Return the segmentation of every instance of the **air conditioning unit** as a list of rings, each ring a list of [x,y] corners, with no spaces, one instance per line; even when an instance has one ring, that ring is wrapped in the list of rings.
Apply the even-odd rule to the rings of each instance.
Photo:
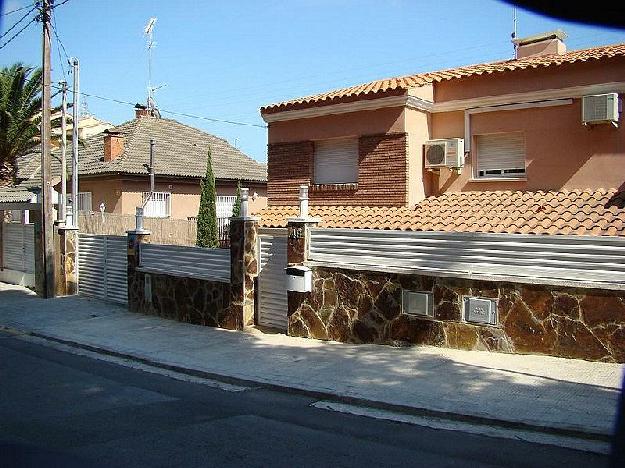
[[[424,145],[425,168],[435,168],[445,167],[454,168],[461,168],[464,164],[464,140],[459,138],[452,138],[448,139],[439,139],[427,141]]]
[[[582,123],[586,125],[606,123],[611,123],[617,126],[619,118],[619,100],[617,92],[604,94],[583,96],[582,101]]]

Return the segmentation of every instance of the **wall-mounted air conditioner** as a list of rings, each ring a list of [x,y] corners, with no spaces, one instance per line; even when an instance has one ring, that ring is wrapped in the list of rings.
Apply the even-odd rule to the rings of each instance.
[[[582,101],[582,123],[585,125],[592,125],[606,123],[611,123],[616,126],[618,125],[619,115],[619,100],[617,92],[604,94],[583,96]]]
[[[425,168],[430,169],[443,167],[454,168],[461,168],[464,164],[464,140],[459,138],[452,138],[448,139],[439,139],[427,141],[424,145]]]

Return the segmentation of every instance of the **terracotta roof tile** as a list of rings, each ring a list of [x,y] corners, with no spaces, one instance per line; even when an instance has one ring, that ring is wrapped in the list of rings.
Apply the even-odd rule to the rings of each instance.
[[[625,236],[625,197],[616,189],[553,192],[536,192],[504,191],[447,193],[437,197],[429,197],[413,208],[404,207],[310,206],[310,216],[321,218],[320,227],[333,228],[343,228],[473,232],[489,232]],[[261,227],[285,227],[288,219],[299,215],[296,206],[270,206],[259,213]],[[491,204],[487,210],[482,202],[487,198]],[[547,203],[546,200],[558,200],[560,204]]]
[[[625,44],[617,44],[586,49],[571,51],[562,55],[533,56],[503,61],[466,66],[445,70],[384,79],[363,84],[299,98],[265,106],[261,108],[261,113],[267,114],[352,100],[362,98],[373,98],[383,95],[402,95],[409,89],[437,82],[464,78],[477,75],[492,74],[522,70],[529,68],[541,68],[608,58],[625,56]]]
[[[80,150],[79,170],[82,175],[95,175],[116,173],[145,175],[149,172],[146,166],[149,161],[149,141],[153,138],[156,143],[156,156],[155,172],[157,176],[161,175],[198,178],[204,177],[206,172],[207,150],[211,147],[213,170],[216,179],[225,179],[251,181],[267,181],[267,167],[246,155],[223,139],[207,133],[203,131],[171,119],[146,117],[132,120],[109,129],[124,135],[124,150],[118,158],[107,162],[103,160],[104,150],[104,134],[98,134],[86,139]],[[18,179],[40,179],[40,152],[33,152],[18,161]],[[58,150],[53,150],[52,171],[53,176],[61,173],[60,161],[57,154]]]

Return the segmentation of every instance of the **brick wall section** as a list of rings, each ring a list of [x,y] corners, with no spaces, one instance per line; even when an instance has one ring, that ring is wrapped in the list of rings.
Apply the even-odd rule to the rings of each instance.
[[[268,180],[267,185],[268,203],[276,205],[298,205],[298,187],[302,184],[310,184],[312,175],[312,166],[314,154],[314,145],[310,140],[301,142],[272,144],[268,145]]]
[[[407,152],[407,133],[402,133],[365,136],[361,137],[359,143],[359,159],[358,198],[367,201],[363,205],[378,206],[398,206],[405,205],[407,201],[407,185],[408,175]]]
[[[314,186],[314,143],[309,141],[292,143],[270,144],[268,148],[268,204],[273,205],[298,205],[298,186],[302,184],[312,185],[309,193],[310,203],[314,205],[356,205],[379,206],[401,206],[407,203],[407,182],[408,176],[407,153],[407,133],[390,134],[368,135],[359,137],[359,155],[358,184],[341,186]]]

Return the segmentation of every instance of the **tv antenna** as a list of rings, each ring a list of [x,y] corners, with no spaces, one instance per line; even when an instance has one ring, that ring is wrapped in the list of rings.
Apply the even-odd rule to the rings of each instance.
[[[517,37],[517,8],[513,6],[513,31],[511,34],[514,50],[514,57],[512,58],[516,58],[517,44],[515,40]]]
[[[154,96],[156,90],[167,85],[163,85],[155,87],[152,84],[152,51],[156,44],[154,40],[154,28],[157,21],[157,17],[151,17],[146,25],[144,29],[144,34],[147,38],[148,62],[148,84],[147,89],[148,93],[147,104],[147,108],[152,116],[155,114],[156,106]]]

